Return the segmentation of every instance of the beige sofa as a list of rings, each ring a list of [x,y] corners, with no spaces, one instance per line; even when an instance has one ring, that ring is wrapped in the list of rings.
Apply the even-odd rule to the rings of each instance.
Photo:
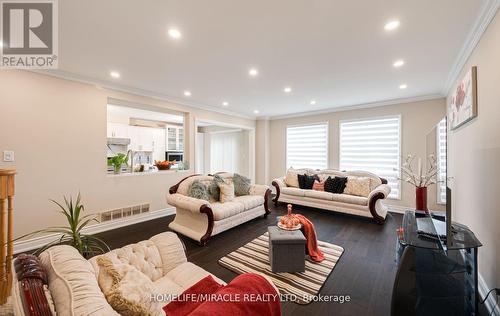
[[[368,196],[357,196],[345,194],[337,194],[326,192],[311,190],[306,190],[287,185],[285,181],[285,177],[274,179],[272,183],[276,190],[276,195],[273,201],[276,205],[281,202],[307,206],[344,213],[373,218],[376,222],[380,224],[384,223],[387,212],[387,208],[382,201],[389,195],[391,189],[386,180],[370,172],[358,171],[344,172],[336,170],[324,170],[298,169],[293,172],[311,175],[317,174],[322,182],[330,176],[333,177],[337,176],[342,177],[366,177],[370,178],[370,187],[371,191]]]
[[[52,305],[50,314],[65,315],[81,315],[106,316],[119,315],[108,303],[98,284],[100,268],[95,257],[87,261],[72,246],[55,246],[43,252],[39,257],[43,269],[48,279],[48,305]],[[144,293],[146,300],[150,300],[150,294],[163,295],[176,295],[181,293],[203,278],[212,274],[192,263],[188,262],[184,250],[184,246],[175,233],[167,232],[153,236],[148,240],[126,246],[102,255],[110,259],[113,263],[130,265],[148,277],[154,284],[154,293]],[[16,276],[13,286],[13,293],[16,315],[29,315],[25,310],[27,302],[26,297],[20,289],[20,282]],[[158,315],[165,315],[161,308],[169,302],[159,301],[155,306]],[[37,293],[38,301],[32,301],[32,304],[40,305],[40,293],[43,293],[43,289],[38,289],[31,287],[32,293]],[[225,282],[212,275],[218,283],[225,284]]]
[[[212,180],[213,176],[193,175],[184,179],[170,189],[167,195],[167,203],[176,207],[176,213],[174,221],[169,224],[169,228],[194,240],[198,241],[202,246],[206,244],[211,236],[218,234],[243,223],[260,216],[267,216],[270,212],[268,206],[268,202],[271,192],[268,186],[264,185],[253,185],[250,190],[249,195],[236,197],[233,201],[222,203],[218,201],[210,202],[205,200],[193,198],[187,195],[190,185],[195,181],[207,182]],[[232,177],[232,174],[226,173],[218,174],[223,178]]]

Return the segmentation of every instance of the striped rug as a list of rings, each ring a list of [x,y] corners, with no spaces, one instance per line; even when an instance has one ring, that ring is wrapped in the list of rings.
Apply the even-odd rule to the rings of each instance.
[[[326,242],[318,241],[318,246],[324,254],[325,260],[320,263],[313,262],[307,257],[306,261],[305,272],[299,273],[272,273],[269,260],[268,232],[264,234],[225,256],[219,260],[219,264],[239,274],[246,273],[256,273],[263,274],[271,279],[282,295],[286,295],[299,304],[307,304],[311,302],[313,296],[317,295],[319,291],[344,251],[342,247],[332,244]]]

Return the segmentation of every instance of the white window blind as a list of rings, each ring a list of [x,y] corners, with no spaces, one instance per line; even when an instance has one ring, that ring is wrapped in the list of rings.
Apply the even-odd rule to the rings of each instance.
[[[390,198],[400,198],[400,181],[398,181],[400,161],[400,116],[391,117],[368,119],[352,121],[340,121],[340,162],[339,166],[341,170],[357,170],[368,171],[388,180],[388,184],[391,188]]]
[[[328,123],[320,123],[318,124],[296,126],[288,126],[286,136],[286,156],[287,168],[291,167],[296,168],[326,169],[328,165]]]
[[[436,156],[437,162],[438,174],[437,181],[438,179],[437,188],[437,202],[441,204],[445,204],[446,202],[446,155],[446,151],[447,141],[446,137],[447,131],[447,126],[446,117],[439,122],[437,130],[437,158]]]

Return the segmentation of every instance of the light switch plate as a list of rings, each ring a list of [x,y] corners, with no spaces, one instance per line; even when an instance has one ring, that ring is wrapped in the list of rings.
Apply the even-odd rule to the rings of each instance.
[[[4,151],[3,154],[3,161],[6,162],[13,162],[14,160],[14,151]]]

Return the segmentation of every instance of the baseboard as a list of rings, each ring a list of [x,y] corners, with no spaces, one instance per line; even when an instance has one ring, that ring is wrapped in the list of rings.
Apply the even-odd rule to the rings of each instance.
[[[497,300],[496,295],[493,291],[489,296],[485,304],[486,310],[487,308],[488,315],[499,316],[500,316],[500,308],[497,304]],[[485,300],[484,299],[490,289],[486,283],[481,275],[482,274],[478,274],[478,289],[481,300]]]
[[[142,214],[128,217],[122,219],[109,221],[89,226],[83,229],[82,232],[88,234],[94,234],[114,229],[139,223],[162,217],[175,214],[175,207],[170,207],[165,209],[143,213]],[[14,254],[21,253],[39,248],[58,238],[61,234],[50,234],[14,242]]]

